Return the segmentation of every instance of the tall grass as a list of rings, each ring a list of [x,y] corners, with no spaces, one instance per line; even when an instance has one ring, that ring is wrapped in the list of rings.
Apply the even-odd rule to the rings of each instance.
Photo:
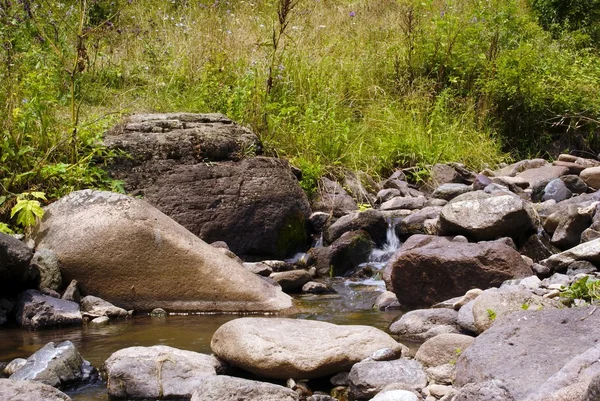
[[[540,27],[525,0],[347,0],[194,1],[56,0],[10,2],[0,0],[0,43],[7,52],[0,52],[1,153],[0,182],[5,193],[14,194],[29,190],[43,190],[53,198],[80,187],[112,185],[105,175],[94,167],[112,157],[99,143],[103,130],[125,113],[163,111],[221,112],[258,132],[268,154],[286,157],[305,170],[304,188],[310,189],[320,175],[346,169],[361,170],[381,176],[400,166],[422,166],[453,160],[477,169],[509,159],[512,155],[542,154],[552,145],[577,147],[591,151],[597,142],[600,110],[600,70],[597,49],[586,45],[573,33],[552,36]],[[290,6],[282,18],[283,5]]]

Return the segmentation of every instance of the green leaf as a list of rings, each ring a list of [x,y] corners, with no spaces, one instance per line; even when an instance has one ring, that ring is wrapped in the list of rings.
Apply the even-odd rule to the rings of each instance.
[[[32,226],[36,224],[36,218],[43,218],[44,212],[39,201],[35,200],[28,200],[20,199],[15,206],[11,209],[11,218],[16,216],[17,220],[17,224],[23,227],[28,227]]]

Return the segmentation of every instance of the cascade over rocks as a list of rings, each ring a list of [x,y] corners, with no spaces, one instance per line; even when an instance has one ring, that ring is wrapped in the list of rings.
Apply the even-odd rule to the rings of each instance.
[[[453,297],[461,296],[469,290],[475,288],[488,288],[492,286],[498,286],[507,279],[531,276],[531,270],[516,250],[500,241],[474,243],[454,242],[444,237],[414,235],[407,240],[397,254],[395,260],[388,264],[384,276],[387,288],[394,291],[402,305],[412,307],[429,306]]]
[[[544,309],[537,311],[520,311],[497,319],[491,327],[479,336],[475,340],[459,358],[456,364],[456,377],[455,386],[461,387],[469,383],[480,383],[492,379],[500,379],[514,400],[525,400],[527,396],[538,390],[555,374],[571,361],[599,343],[600,333],[598,326],[600,322],[600,313],[591,313],[594,306],[562,309]]]
[[[159,307],[172,311],[278,311],[290,308],[292,303],[289,297],[248,271],[243,266],[204,242],[146,202],[123,195],[107,192],[86,190],[74,192],[47,207],[45,216],[33,236],[38,247],[43,247],[53,250],[61,260],[63,277],[67,283],[74,278],[83,294],[92,294],[124,308],[146,311]]]
[[[134,195],[143,195],[145,200],[207,242],[225,241],[233,252],[241,256],[254,257],[283,257],[305,247],[308,240],[306,224],[310,211],[308,201],[286,161],[267,157],[249,157],[260,153],[260,144],[256,135],[220,114],[202,114],[174,113],[133,115],[106,135],[105,143],[109,148],[127,152],[132,158],[120,158],[109,168],[113,176],[124,181],[126,190]]]
[[[349,370],[354,364],[368,357],[376,351],[385,348],[390,348],[396,352],[400,351],[401,345],[383,331],[369,326],[346,326],[317,321],[280,318],[239,318],[224,324],[214,333],[210,347],[217,357],[235,366],[262,377],[277,379],[293,378],[298,379],[322,377]]]

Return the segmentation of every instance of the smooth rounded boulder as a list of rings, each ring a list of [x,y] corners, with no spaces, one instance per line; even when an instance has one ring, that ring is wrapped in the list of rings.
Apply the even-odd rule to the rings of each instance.
[[[325,322],[282,318],[249,318],[236,319],[225,324],[214,333],[211,343],[211,348],[217,357],[229,363],[259,376],[274,379],[305,379],[321,377],[348,370],[356,363],[368,357],[376,351],[387,347],[400,353],[401,345],[383,331],[369,326],[351,326],[337,325]]]
[[[65,394],[51,386],[42,383],[31,381],[22,381],[6,379],[0,379],[0,400],[13,401],[71,401],[71,398]]]
[[[476,288],[482,289],[500,285],[507,279],[529,277],[532,271],[516,250],[500,241],[473,243],[458,242],[444,237],[414,235],[407,240],[397,254],[395,259],[387,265],[384,275],[388,289],[395,292],[401,304],[412,308],[427,306],[455,297],[464,295],[468,290]]]
[[[112,354],[104,364],[103,369],[106,373],[108,393],[111,397],[123,399],[138,398],[190,398],[205,376],[213,376],[222,371],[222,365],[217,359],[211,356],[166,346],[154,346],[152,347],[131,347],[120,350]]]
[[[299,397],[297,393],[290,389],[282,386],[270,383],[254,381],[241,378],[226,376],[214,376],[210,377],[202,377],[198,382],[197,388],[190,401],[298,401]]]
[[[290,297],[245,269],[242,265],[213,248],[155,208],[142,200],[110,192],[85,190],[71,193],[46,208],[45,216],[33,234],[37,246],[54,250],[61,262],[63,278],[67,283],[76,278],[81,293],[94,295],[123,308],[147,312],[158,307],[171,311],[243,312],[248,311],[280,311],[293,307]]]
[[[482,191],[477,191],[460,195],[443,207],[439,222],[441,235],[462,235],[477,241],[490,240],[502,237],[518,238],[533,230],[536,224],[535,219],[535,213],[525,201],[513,195],[506,194],[490,195]]]

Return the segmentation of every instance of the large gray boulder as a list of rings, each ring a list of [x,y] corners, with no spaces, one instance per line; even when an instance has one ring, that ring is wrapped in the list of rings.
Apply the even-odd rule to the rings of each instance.
[[[498,380],[490,379],[491,380],[475,383],[470,383],[461,388],[459,392],[453,400],[454,401],[516,401],[514,397],[510,393],[502,382]]]
[[[190,400],[195,401],[298,401],[299,397],[297,393],[290,389],[282,386],[270,383],[262,382],[227,376],[214,376],[209,377],[199,377],[197,389]]]
[[[66,341],[57,345],[52,342],[47,344],[28,358],[25,364],[10,376],[10,380],[30,380],[40,382],[58,388],[65,388],[72,385],[91,382],[97,379],[97,373],[95,368],[91,366],[89,362],[84,360],[75,347],[70,341]]]
[[[53,387],[45,384],[33,381],[18,381],[0,378],[0,400],[7,401],[71,401],[70,397]]]
[[[328,247],[314,248],[308,252],[315,260],[315,265],[318,275],[322,277],[338,276],[342,276],[354,270],[362,263],[367,261],[374,247],[374,244],[367,232],[363,230],[358,230],[344,233],[341,237],[337,239]]]
[[[535,213],[525,201],[513,195],[503,194],[489,195],[482,191],[477,191],[458,196],[444,206],[440,215],[440,235],[463,235],[476,241],[496,239],[502,237],[518,238],[533,230],[536,225]]]
[[[166,346],[159,345],[150,347],[131,347],[120,350],[112,354],[103,365],[103,369],[106,373],[108,393],[111,397],[123,399],[136,398],[190,398],[194,392],[201,384],[204,376],[213,376],[222,371],[222,365],[215,357],[190,351],[181,350]]]
[[[407,240],[397,254],[395,259],[387,265],[384,277],[388,289],[395,292],[401,304],[410,307],[418,307],[429,306],[447,299],[464,295],[469,289],[498,286],[507,279],[527,277],[531,275],[531,270],[516,250],[500,241],[475,243],[457,242],[445,237],[414,235]]]
[[[235,366],[262,377],[277,379],[293,378],[297,379],[321,377],[348,370],[357,362],[368,357],[374,352],[383,348],[391,348],[396,351],[400,351],[400,344],[387,334],[377,328],[366,326],[342,326],[319,321],[301,320],[282,318],[239,318],[222,325],[214,334],[211,343],[211,348],[218,357]]]
[[[341,217],[349,213],[357,211],[359,208],[356,202],[345,190],[340,184],[325,177],[323,177],[319,182],[318,191],[312,203],[313,210],[325,212],[336,217]]]
[[[63,278],[68,282],[75,278],[82,293],[92,294],[126,309],[149,311],[158,307],[172,311],[222,311],[231,312],[254,311],[277,311],[290,308],[292,303],[289,297],[250,272],[240,264],[204,242],[155,208],[143,201],[123,195],[106,192],[86,190],[72,193],[47,207],[45,216],[33,236],[38,247],[52,249],[61,259]]]
[[[594,312],[594,307],[579,307],[581,308],[547,309],[536,311],[521,311],[499,318],[496,323],[478,337],[459,358],[456,364],[456,386],[461,387],[469,383],[480,383],[492,379],[501,380],[512,397],[516,400],[524,400],[539,389],[554,375],[575,358],[585,353],[600,342],[600,332],[597,328],[600,323],[600,314]]]
[[[45,295],[35,290],[27,290],[20,295],[17,302],[16,313],[16,320],[19,325],[34,330],[47,327],[59,326],[80,325],[82,322],[82,316],[79,309],[79,304]]]
[[[449,333],[436,336],[424,342],[419,348],[414,358],[425,366],[429,367],[438,366],[446,364],[455,364],[458,358],[474,341],[473,337],[461,334]]]
[[[33,250],[28,247],[22,242],[7,234],[0,233],[0,293],[5,294],[9,293],[14,294],[25,288],[28,281],[31,281],[29,265],[33,255]]]
[[[421,391],[427,384],[427,376],[421,364],[417,360],[401,359],[390,361],[371,361],[369,360],[357,363],[352,368],[348,377],[350,393],[354,399],[370,399],[389,385],[393,384],[398,388]]]
[[[105,142],[110,149],[125,151],[129,156],[116,159],[110,170],[113,176],[124,181],[126,192],[142,196],[147,201],[208,243],[220,240],[225,241],[233,252],[241,256],[268,258],[281,258],[307,246],[306,221],[311,212],[308,202],[286,160],[253,156],[260,153],[261,146],[255,134],[220,114],[201,114],[173,113],[166,114],[134,115],[106,135]]]

